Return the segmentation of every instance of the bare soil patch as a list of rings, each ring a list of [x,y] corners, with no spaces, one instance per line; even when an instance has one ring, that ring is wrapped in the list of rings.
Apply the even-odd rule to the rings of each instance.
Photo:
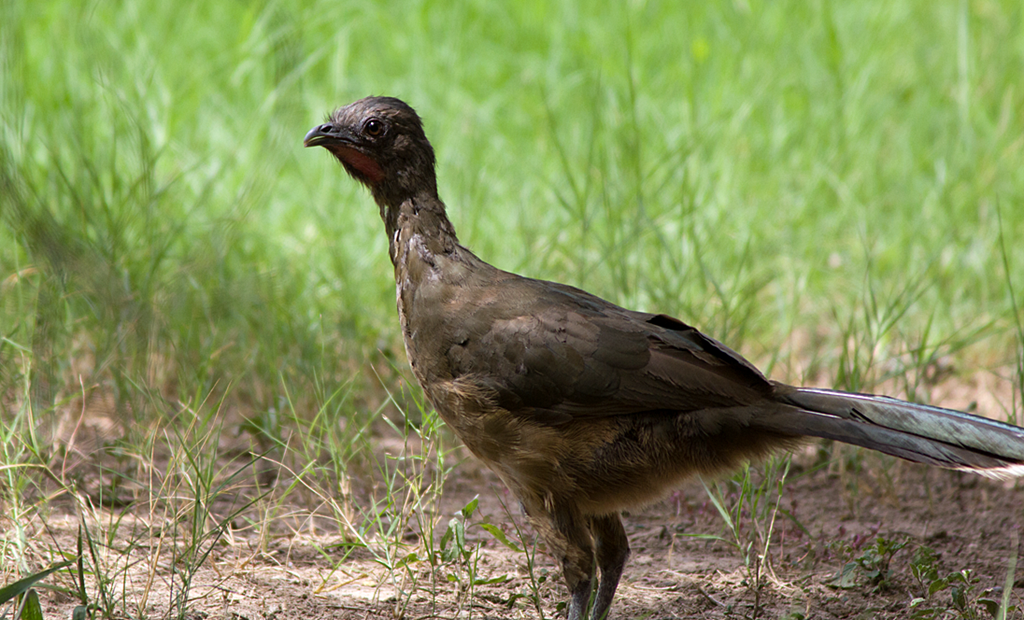
[[[871,455],[859,472],[840,472],[836,466],[814,466],[815,448],[809,447],[795,456],[777,516],[769,552],[771,569],[757,589],[742,552],[729,542],[694,535],[730,537],[701,485],[695,481],[663,501],[625,517],[633,553],[612,611],[616,618],[913,618],[912,599],[927,596],[926,587],[911,573],[916,552],[927,546],[937,553],[933,566],[941,576],[969,568],[975,580],[966,593],[974,617],[987,618],[979,599],[1000,599],[1014,545],[1024,525],[1024,485],[924,467]],[[518,526],[530,545],[534,540],[510,497],[494,475],[468,459],[447,479],[441,513],[450,516],[477,496],[480,504],[466,531],[466,548],[476,548],[476,579],[505,578],[499,583],[475,586],[472,597],[446,578],[452,566],[431,573],[425,562],[410,572],[385,570],[367,550],[353,550],[343,562],[343,539],[334,533],[318,534],[309,529],[260,538],[250,527],[224,537],[193,577],[186,615],[193,618],[267,619],[274,618],[538,618],[537,598],[546,617],[555,617],[567,594],[552,559],[538,552],[531,581],[526,554],[513,551],[475,523],[485,520],[500,527],[516,542]],[[146,616],[176,615],[171,565],[148,566],[145,556],[155,554],[155,543],[134,549],[140,561],[123,575],[122,586]],[[885,580],[874,583],[865,570],[853,570],[842,588],[836,581],[844,566],[865,554],[880,537],[907,543],[892,556]],[[56,514],[48,521],[48,533],[71,550],[78,523],[72,514]],[[945,589],[917,607],[947,610],[927,617],[972,617],[956,614],[950,589]],[[44,594],[46,617],[66,617],[76,602],[65,595]],[[1020,610],[1024,596],[1024,579],[1017,577],[1010,599]],[[122,515],[124,533],[135,515]],[[442,517],[438,537],[449,517]]]
[[[699,481],[693,480],[663,501],[624,516],[633,552],[612,608],[612,618],[781,618],[790,619],[989,618],[990,601],[1001,601],[1008,575],[1013,576],[1009,600],[1017,609],[1006,617],[1024,619],[1024,559],[1011,575],[1024,525],[1024,481],[1003,481],[921,466],[844,446],[811,443],[795,453],[774,522],[754,521],[747,506],[739,511],[739,546]],[[371,532],[359,548],[339,517],[323,507],[316,492],[292,492],[278,505],[258,504],[234,518],[199,564],[169,553],[173,515],[163,508],[170,499],[143,502],[148,489],[120,486],[121,497],[106,496],[105,505],[97,488],[110,488],[115,464],[96,464],[83,451],[76,467],[104,473],[82,477],[78,492],[95,508],[84,517],[66,492],[50,501],[47,520],[22,524],[27,540],[46,541],[38,547],[73,557],[80,523],[91,523],[96,532],[115,532],[98,549],[97,560],[109,567],[106,586],[138,618],[182,617],[240,620],[356,618],[557,618],[568,595],[554,562],[537,543],[511,495],[490,471],[457,450],[433,519],[435,550],[453,516],[476,498],[479,507],[466,521],[464,548],[470,551],[468,562],[426,555],[425,535],[411,518],[394,532],[398,546]],[[289,485],[295,480],[266,460],[257,463],[252,479],[260,492]],[[45,590],[41,592],[46,618],[67,617],[78,601],[66,594]],[[207,531],[254,492],[245,488],[236,498],[227,493],[211,506]],[[380,483],[369,467],[346,493],[365,506],[366,488]],[[772,532],[766,562],[758,566],[759,547],[746,548],[754,528]],[[245,461],[248,443],[223,439],[225,457]],[[392,455],[411,449],[391,433],[378,445]],[[524,551],[512,551],[481,523],[495,526]],[[880,559],[875,554],[882,539],[903,546]],[[182,592],[182,571],[195,567],[187,593]],[[83,431],[80,427],[78,445],[103,443]],[[70,576],[62,575],[48,581],[71,589]],[[96,575],[89,574],[89,597],[97,599]],[[61,559],[39,556],[37,570]],[[950,388],[946,396],[956,406],[958,390]],[[726,483],[725,502],[738,502]]]

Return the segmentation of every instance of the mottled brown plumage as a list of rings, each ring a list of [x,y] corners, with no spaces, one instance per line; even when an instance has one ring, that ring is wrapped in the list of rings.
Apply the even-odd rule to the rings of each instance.
[[[689,474],[721,471],[807,436],[828,437],[920,462],[1002,476],[1024,474],[1024,429],[952,411],[879,397],[793,387],[771,381],[738,354],[680,321],[667,316],[630,311],[570,286],[516,276],[487,264],[460,245],[437,192],[434,153],[416,113],[400,100],[375,96],[343,107],[306,135],[305,146],[323,146],[333,153],[349,174],[369,188],[380,209],[390,244],[403,337],[413,372],[437,411],[463,442],[508,485],[562,567],[571,595],[569,619],[580,620],[587,612],[595,566],[601,575],[593,608],[593,618],[605,618],[630,550],[618,511],[656,500]]]

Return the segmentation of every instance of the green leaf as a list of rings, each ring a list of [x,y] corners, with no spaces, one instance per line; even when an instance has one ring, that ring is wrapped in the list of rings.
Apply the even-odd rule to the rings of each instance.
[[[396,570],[404,567],[410,564],[418,562],[419,560],[417,553],[413,552],[407,555],[403,558],[394,566]]]
[[[736,529],[732,518],[729,512],[721,500],[720,494],[717,490],[713,491],[707,484],[702,477],[698,477],[708,497],[729,529],[734,530]]]
[[[0,589],[0,605],[4,604],[18,596],[26,592],[37,582],[45,578],[54,572],[72,564],[73,562],[69,561],[55,565],[50,568],[35,574],[31,575]]]
[[[448,546],[453,536],[451,525],[450,523],[449,526],[446,530],[441,539],[439,545],[442,551],[447,551]]]
[[[508,574],[505,574],[487,579],[473,579],[473,585],[486,585],[503,583],[509,580]]]
[[[934,594],[945,589],[949,586],[948,580],[943,578],[944,579],[937,579],[931,582],[929,586],[928,591],[929,596]]]
[[[514,543],[509,540],[503,530],[492,524],[488,523],[484,523],[480,525],[497,540],[510,549],[518,553],[522,553],[524,551]]]
[[[954,586],[951,590],[951,595],[954,606],[959,610],[965,610],[968,605],[966,589],[962,586]]]
[[[29,589],[22,602],[20,611],[16,616],[21,620],[43,620],[43,617],[39,600],[38,595],[34,589]]]
[[[449,529],[453,532],[457,550],[461,553],[466,553],[465,536],[465,527],[462,521],[454,517],[449,523]]]
[[[849,589],[857,586],[856,574],[859,567],[856,562],[847,562],[834,579],[830,585],[843,589]]]
[[[993,618],[997,617],[1001,603],[998,601],[986,598],[979,598],[978,602],[986,611]]]
[[[682,535],[688,538],[692,538],[700,540],[718,541],[722,542],[729,543],[730,541],[718,535],[704,534],[696,534],[686,533]]]
[[[441,557],[443,562],[447,564],[451,563],[455,560],[458,555],[458,550],[453,547],[451,548],[445,548],[442,552]]]
[[[478,507],[479,501],[478,497],[476,497],[468,503],[461,509],[461,513],[464,518],[470,518],[474,513]]]

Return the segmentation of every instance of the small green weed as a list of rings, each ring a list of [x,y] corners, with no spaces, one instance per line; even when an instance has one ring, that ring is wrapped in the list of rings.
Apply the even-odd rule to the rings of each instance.
[[[938,554],[930,547],[922,546],[916,549],[911,560],[911,571],[921,590],[920,595],[913,598],[910,604],[911,618],[918,620],[935,620],[941,618],[951,618],[957,620],[981,620],[985,618],[1007,618],[1018,609],[1003,598],[1002,588],[980,589],[980,581],[970,568],[946,573],[940,570]],[[949,592],[949,603],[941,602],[936,594]]]
[[[448,582],[457,584],[459,593],[467,600],[471,600],[476,586],[503,583],[510,578],[504,574],[493,577],[481,577],[478,571],[480,545],[467,545],[466,538],[467,521],[473,516],[477,509],[480,500],[474,498],[460,510],[458,514],[449,521],[447,528],[440,541],[439,558]],[[500,534],[496,538],[512,548],[517,548],[508,542],[501,530],[492,525],[487,528],[481,528],[493,534],[496,529]]]
[[[719,482],[712,486],[701,480],[707,494],[722,519],[730,538],[708,537],[727,541],[736,548],[743,559],[748,576],[747,583],[755,593],[754,618],[760,613],[761,594],[769,579],[778,580],[772,567],[770,549],[771,541],[777,518],[780,514],[796,522],[790,514],[780,506],[791,460],[788,456],[769,458],[761,471],[748,465],[728,482]],[[755,480],[758,470],[762,474],[759,481]]]
[[[843,589],[857,588],[867,584],[874,591],[886,590],[892,587],[890,565],[893,557],[908,544],[905,538],[901,540],[879,536],[874,542],[865,549],[861,555],[844,564],[832,582],[833,586]]]

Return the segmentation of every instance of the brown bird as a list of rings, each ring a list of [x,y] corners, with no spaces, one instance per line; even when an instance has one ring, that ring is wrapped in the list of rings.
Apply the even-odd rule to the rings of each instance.
[[[600,572],[592,618],[605,619],[630,551],[619,515],[620,510],[653,502],[693,473],[714,473],[789,446],[806,437],[826,438],[866,447],[912,461],[999,477],[1024,476],[1024,429],[963,413],[876,396],[795,387],[772,381],[736,352],[673,317],[628,310],[571,286],[522,277],[490,266],[460,244],[437,190],[434,152],[415,111],[399,99],[371,96],[339,109],[305,135],[304,146],[323,146],[338,159],[349,174],[370,189],[385,225],[396,280],[398,312],[410,366],[432,404],[472,453],[493,469],[513,492],[552,554],[560,561],[571,596],[568,618],[582,620],[590,604],[595,566]]]

